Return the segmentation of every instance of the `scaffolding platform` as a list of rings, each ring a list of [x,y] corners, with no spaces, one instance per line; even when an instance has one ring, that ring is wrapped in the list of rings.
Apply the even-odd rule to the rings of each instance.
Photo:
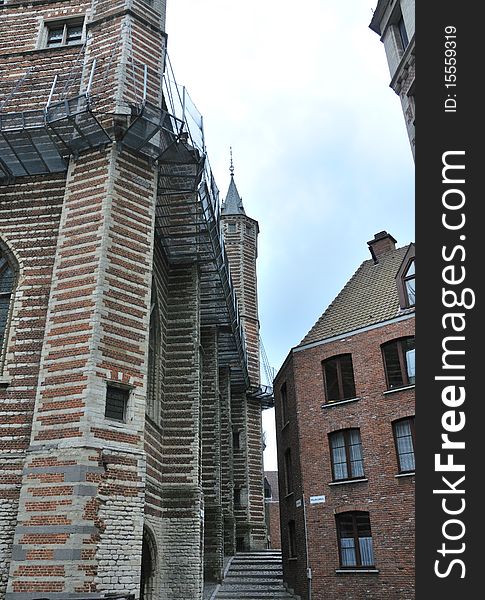
[[[16,177],[66,172],[70,155],[76,156],[85,149],[101,147],[111,142],[110,137],[90,110],[88,95],[83,94],[52,104],[45,109],[10,113],[0,113],[0,178],[10,180]]]

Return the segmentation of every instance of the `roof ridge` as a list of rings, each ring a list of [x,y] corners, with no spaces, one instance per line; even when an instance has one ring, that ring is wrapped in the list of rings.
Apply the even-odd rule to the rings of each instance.
[[[389,251],[381,255],[377,263],[371,258],[364,260],[355,271],[296,347],[344,333],[347,331],[362,327],[392,318],[396,313],[395,308],[399,309],[399,301],[395,284],[395,276],[398,270],[393,268],[394,260],[391,260],[396,256],[402,260],[411,244],[407,244]],[[377,277],[366,277],[366,271],[380,266],[384,268],[375,273],[379,273]],[[374,293],[370,297],[365,295],[366,290]],[[350,314],[345,315],[346,311]]]

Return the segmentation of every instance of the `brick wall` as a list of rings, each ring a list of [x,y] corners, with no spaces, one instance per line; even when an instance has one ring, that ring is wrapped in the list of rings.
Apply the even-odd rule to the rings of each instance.
[[[5,593],[11,555],[25,454],[29,445],[36,386],[38,375],[56,246],[57,235],[64,194],[65,177],[51,176],[42,178],[34,189],[28,180],[14,186],[3,186],[0,198],[0,233],[3,251],[7,251],[13,264],[18,268],[17,284],[11,305],[10,335],[7,339],[0,390],[0,596]]]
[[[392,421],[414,415],[414,387],[388,392],[380,347],[384,342],[407,335],[414,335],[414,317],[349,336],[342,339],[293,352],[278,375],[275,385],[280,487],[284,490],[284,450],[291,448],[293,460],[294,494],[281,498],[282,541],[285,581],[306,599],[306,551],[313,575],[312,596],[338,600],[342,598],[359,600],[368,596],[378,600],[412,600],[414,596],[414,476],[399,476],[392,426]],[[335,514],[353,510],[369,511],[377,573],[347,572],[338,574],[339,566]],[[330,432],[349,427],[360,427],[366,481],[333,485],[328,437]],[[357,401],[343,404],[335,403],[324,409],[325,401],[321,360],[343,353],[352,353]],[[297,534],[297,559],[289,560],[287,522],[295,519]],[[289,407],[289,424],[282,424],[280,389],[283,382],[287,384]],[[303,506],[295,504],[304,498],[306,506],[308,549],[304,537]],[[322,495],[326,498],[324,503],[310,504],[309,497]]]

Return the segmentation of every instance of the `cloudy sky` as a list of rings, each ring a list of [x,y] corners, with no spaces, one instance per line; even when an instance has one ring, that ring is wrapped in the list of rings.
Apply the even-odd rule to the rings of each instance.
[[[389,87],[390,77],[383,47],[377,35],[368,28],[377,0],[303,0],[299,2],[281,0],[168,0],[167,17],[168,51],[178,84],[184,85],[203,117],[206,145],[214,176],[224,197],[229,183],[229,146],[233,148],[235,180],[247,214],[260,223],[258,275],[261,334],[270,363],[277,372],[292,346],[297,345],[363,260],[370,257],[366,243],[377,231],[388,230],[402,246],[414,240],[414,167],[399,99]],[[276,469],[273,411],[266,411],[263,418],[269,446],[265,454],[265,469]]]

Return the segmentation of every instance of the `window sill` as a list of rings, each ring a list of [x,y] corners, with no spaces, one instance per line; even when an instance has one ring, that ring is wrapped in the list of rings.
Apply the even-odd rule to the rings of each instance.
[[[298,559],[298,557],[289,557],[288,560],[288,562],[296,562]]]
[[[364,482],[368,482],[368,478],[362,478],[358,479],[350,479],[339,481],[331,482],[327,485],[332,486],[359,483]]]
[[[354,398],[340,401],[335,401],[328,403],[322,404],[321,407],[322,408],[326,409],[331,408],[342,405],[355,402],[360,400],[359,396],[358,398]]]
[[[335,573],[340,574],[378,574],[380,570],[376,569],[336,569]]]
[[[415,388],[415,384],[411,384],[413,385],[409,385],[391,389],[383,392],[384,395],[387,395],[402,391]]]
[[[413,472],[400,473],[396,475],[395,474],[395,478],[402,478],[415,476],[415,471],[411,471]]]

